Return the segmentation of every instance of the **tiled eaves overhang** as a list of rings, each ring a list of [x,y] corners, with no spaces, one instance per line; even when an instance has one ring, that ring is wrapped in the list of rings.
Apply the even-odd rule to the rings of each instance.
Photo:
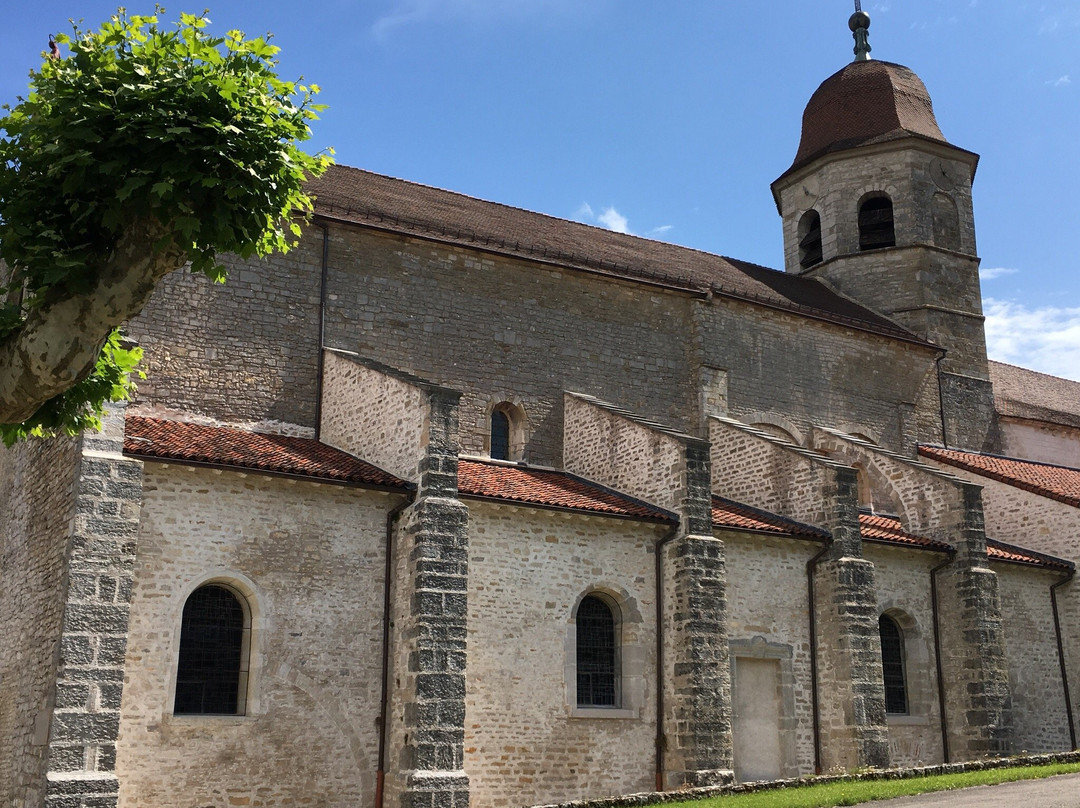
[[[260,433],[234,428],[135,416],[127,416],[125,423],[124,454],[138,459],[280,476],[317,482],[407,493],[416,487],[412,484],[360,459],[313,439]]]
[[[482,251],[490,254],[521,258],[560,269],[587,272],[625,281],[648,284],[704,298],[714,295],[796,314],[940,351],[941,349],[891,321],[831,291],[821,283],[734,259],[611,231],[343,166],[334,166],[328,174],[311,182],[309,189],[316,198],[315,218]]]
[[[1043,568],[1067,572],[1075,570],[1075,564],[1066,560],[987,538],[987,553],[989,560]]]
[[[667,524],[675,524],[679,521],[676,514],[565,471],[513,462],[473,458],[461,458],[458,464],[458,493],[461,498],[557,510]]]
[[[792,537],[824,542],[829,539],[829,533],[822,529],[808,525],[737,502],[713,495],[711,509],[713,528],[727,529]]]
[[[1073,507],[1080,507],[1080,469],[994,455],[970,452],[920,444],[918,452],[921,456],[1040,495]]]
[[[867,542],[907,547],[916,549],[950,553],[955,549],[948,543],[909,533],[903,530],[901,521],[897,517],[879,514],[859,513],[860,532],[863,540]]]

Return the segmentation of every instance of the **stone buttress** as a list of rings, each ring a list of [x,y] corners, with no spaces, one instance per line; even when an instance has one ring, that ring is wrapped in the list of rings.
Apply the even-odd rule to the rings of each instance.
[[[662,762],[663,789],[724,783],[732,778],[732,754],[729,652],[727,630],[726,576],[724,543],[712,536],[709,443],[636,417],[622,409],[587,396],[567,393],[564,397],[564,465],[567,470],[678,513],[681,520],[675,532],[660,542],[661,592],[664,637],[662,651],[663,704],[658,754]]]
[[[713,491],[719,495],[829,531],[832,539],[811,567],[814,587],[813,606],[816,625],[817,701],[819,707],[818,766],[823,770],[888,766],[889,760],[874,565],[863,558],[858,520],[857,479],[856,471],[734,420],[714,417],[709,419],[713,462]]]

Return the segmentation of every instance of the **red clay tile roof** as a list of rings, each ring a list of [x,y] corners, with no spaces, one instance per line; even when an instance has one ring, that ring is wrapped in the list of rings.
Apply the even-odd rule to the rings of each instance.
[[[1080,469],[986,454],[921,445],[918,452],[921,456],[1032,492],[1074,507],[1080,507]]]
[[[1036,420],[1080,428],[1080,383],[1004,363],[989,361],[989,368],[994,394],[995,408],[1000,415]]]
[[[202,425],[128,415],[125,426],[124,451],[127,455],[149,460],[164,460],[196,464],[209,464],[268,473],[305,477],[317,481],[351,484],[364,487],[387,488],[405,491],[412,488],[410,484],[368,463],[313,439],[264,434],[232,428]]]
[[[674,514],[564,471],[491,461],[461,459],[458,465],[458,488],[460,497],[501,501],[548,508],[566,509],[587,513],[667,523],[673,523],[677,520]]]
[[[770,533],[781,535],[800,537],[823,541],[829,538],[828,532],[816,527],[808,525],[714,495],[712,499],[712,523],[714,527]]]
[[[912,136],[920,137],[943,143],[947,142],[937,123],[928,91],[919,77],[907,67],[878,60],[851,63],[824,81],[810,99],[804,111],[800,146],[789,173],[827,153]]]
[[[933,539],[908,533],[904,531],[900,520],[896,517],[884,515],[860,513],[859,518],[861,536],[864,541],[905,546],[945,552],[950,552],[953,548],[947,543]]]
[[[1075,565],[1066,560],[996,541],[987,539],[987,555],[990,560],[1007,562],[1063,570],[1073,570]]]
[[[462,195],[345,166],[332,166],[323,176],[310,181],[306,189],[316,196],[316,214],[332,219],[525,258],[568,268],[579,269],[619,278],[658,283],[702,294],[709,293],[791,311],[924,345],[925,341],[893,322],[837,294],[818,281],[679,246],[628,235]]]

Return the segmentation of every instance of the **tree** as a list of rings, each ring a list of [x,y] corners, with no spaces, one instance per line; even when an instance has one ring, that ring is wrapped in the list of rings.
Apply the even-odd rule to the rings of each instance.
[[[323,107],[312,102],[320,88],[279,79],[275,47],[264,38],[247,40],[239,30],[214,38],[207,33],[208,17],[182,14],[177,24],[159,28],[158,16],[127,16],[123,9],[99,30],[55,37],[70,50],[68,58],[48,59],[31,76],[31,92],[0,119],[0,315],[0,436],[9,444],[29,434],[74,433],[97,424],[107,402],[130,398],[140,350],[126,346],[117,327],[142,309],[160,278],[184,265],[219,282],[225,278],[217,253],[261,256],[294,246],[313,204],[302,188],[307,178],[323,173],[331,161],[327,154],[308,155],[296,145],[310,137],[309,123]]]

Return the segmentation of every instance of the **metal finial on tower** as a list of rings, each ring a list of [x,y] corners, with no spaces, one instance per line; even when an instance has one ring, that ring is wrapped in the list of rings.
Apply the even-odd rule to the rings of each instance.
[[[861,0],[855,0],[855,13],[849,18],[849,26],[856,44],[854,49],[855,61],[869,61],[871,49],[868,40],[868,30],[870,26],[870,16],[861,9]]]

